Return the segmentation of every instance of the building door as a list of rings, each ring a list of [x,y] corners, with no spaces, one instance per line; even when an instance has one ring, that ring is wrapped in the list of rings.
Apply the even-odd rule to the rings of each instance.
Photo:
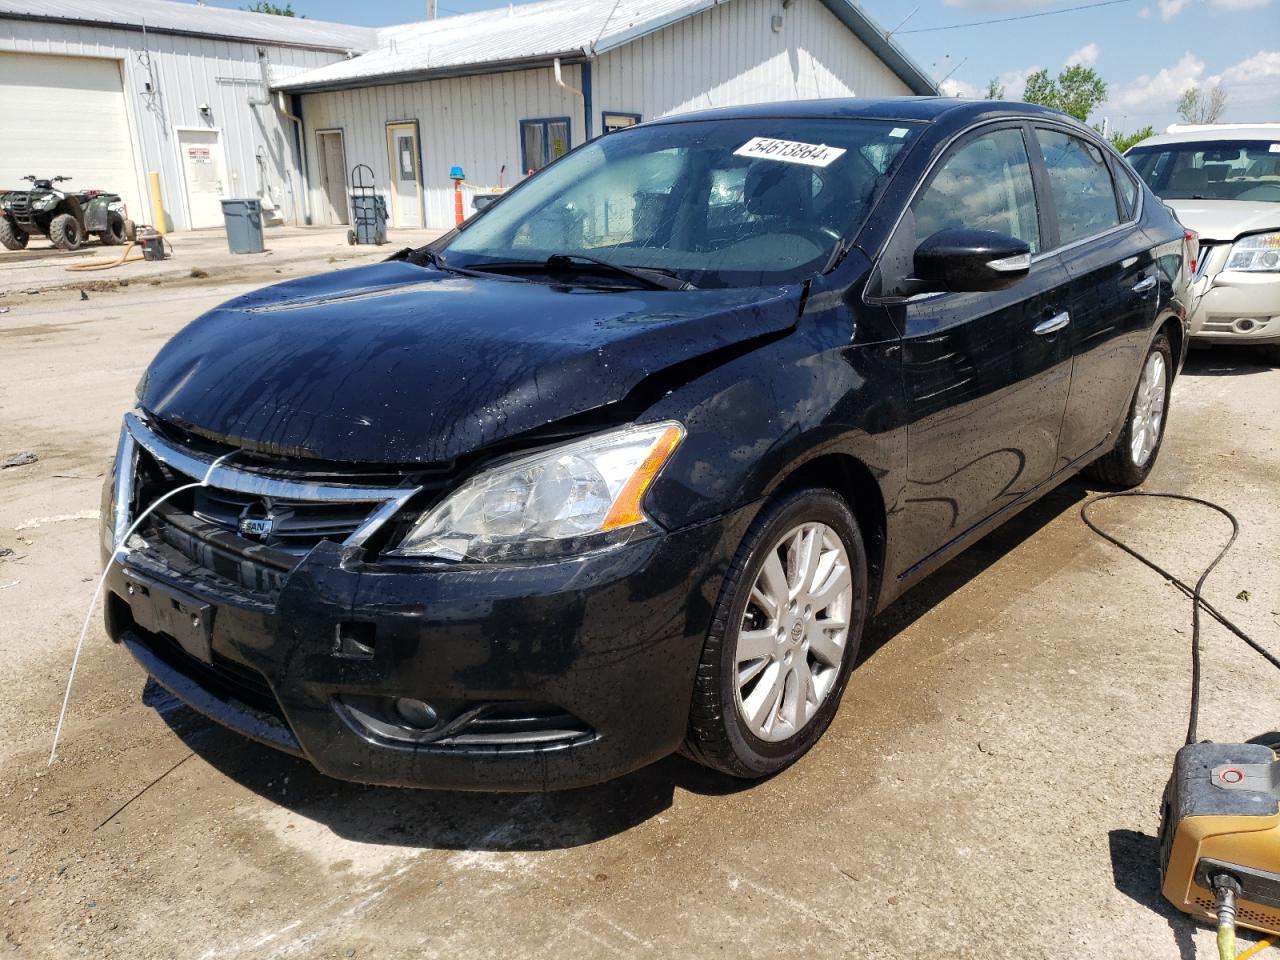
[[[346,187],[347,179],[343,133],[339,130],[317,132],[320,181],[325,207],[321,214],[325,217],[324,222],[331,224],[345,224],[349,223],[348,202]]]
[[[177,135],[189,211],[189,228],[196,229],[219,226],[223,223],[221,204],[224,194],[224,164],[219,131],[210,129],[178,128]]]
[[[43,179],[61,175],[72,178],[66,186],[73,190],[97,189],[121,194],[132,218],[142,221],[149,217],[140,189],[141,179],[135,160],[119,60],[0,52],[0,101],[3,116],[0,126],[0,191],[26,186],[21,177],[32,174]]]
[[[418,130],[416,122],[390,123],[387,128],[391,190],[392,194],[392,225],[401,228],[419,228],[423,225],[422,214],[421,177],[419,158]]]

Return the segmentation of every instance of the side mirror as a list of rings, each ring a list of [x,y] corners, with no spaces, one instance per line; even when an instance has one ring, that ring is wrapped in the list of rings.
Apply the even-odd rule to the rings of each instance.
[[[997,232],[964,228],[952,228],[938,231],[919,244],[914,253],[915,280],[922,285],[915,292],[987,292],[1007,289],[1027,275],[1031,265],[1030,247],[1026,242]]]
[[[478,194],[473,196],[472,201],[472,206],[474,210],[479,211],[485,210],[498,200],[500,195],[494,194]]]

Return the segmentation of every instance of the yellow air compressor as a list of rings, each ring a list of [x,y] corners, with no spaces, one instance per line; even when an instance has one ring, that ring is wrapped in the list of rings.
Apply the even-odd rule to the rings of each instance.
[[[1160,841],[1162,893],[1179,910],[1222,926],[1224,922],[1280,936],[1280,762],[1271,748],[1261,744],[1228,744],[1198,743],[1183,747],[1176,756],[1173,773],[1164,795]]]

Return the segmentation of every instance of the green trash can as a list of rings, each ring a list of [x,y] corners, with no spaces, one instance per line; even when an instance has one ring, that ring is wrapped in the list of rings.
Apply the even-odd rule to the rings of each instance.
[[[262,206],[260,198],[238,198],[221,200],[226,234],[230,252],[234,254],[261,253],[265,250],[263,227]]]

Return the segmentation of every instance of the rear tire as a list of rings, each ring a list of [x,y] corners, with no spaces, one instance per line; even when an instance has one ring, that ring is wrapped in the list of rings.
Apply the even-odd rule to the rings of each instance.
[[[1125,423],[1112,450],[1086,468],[1085,475],[1106,484],[1121,488],[1133,488],[1144,482],[1155,464],[1162,444],[1167,417],[1168,401],[1172,385],[1173,365],[1172,351],[1165,333],[1158,333],[1153,342],[1144,363],[1137,387],[1126,412]]]
[[[7,218],[0,216],[0,243],[6,250],[15,251],[25,249],[29,240],[29,236],[26,232],[14,226]]]
[[[108,246],[121,245],[129,240],[127,222],[121,215],[112,212],[108,217],[108,229],[97,234],[101,243]]]
[[[699,763],[739,778],[754,779],[775,774],[801,758],[824,733],[836,713],[854,662],[868,615],[867,561],[862,536],[847,503],[830,489],[797,490],[767,505],[749,528],[725,577],[697,672],[684,753]]]
[[[77,251],[82,244],[84,235],[79,222],[74,215],[64,213],[54,217],[50,224],[49,231],[49,238],[55,246],[66,251]]]

